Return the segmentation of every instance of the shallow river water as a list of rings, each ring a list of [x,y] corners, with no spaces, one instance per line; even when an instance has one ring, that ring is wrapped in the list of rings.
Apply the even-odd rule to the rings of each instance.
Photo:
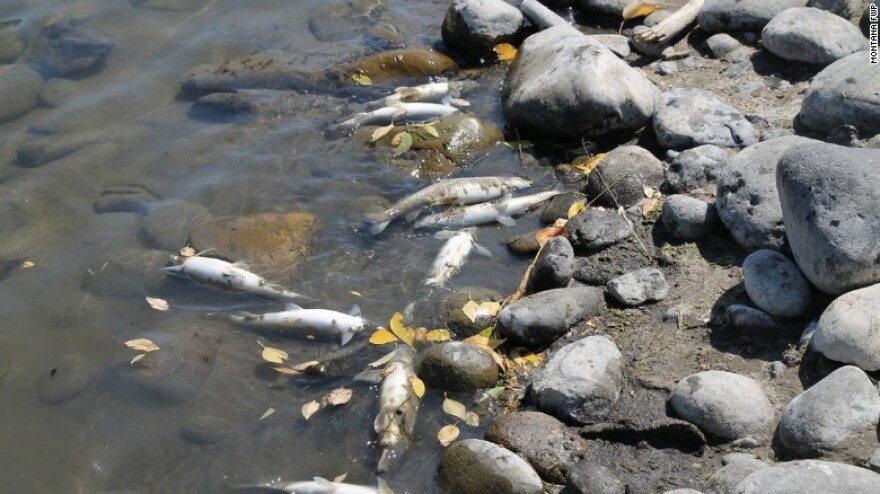
[[[116,44],[102,68],[85,78],[44,80],[43,92],[57,97],[0,126],[0,321],[0,492],[47,493],[115,491],[169,493],[221,492],[233,485],[347,475],[347,482],[373,484],[377,453],[371,443],[377,388],[353,384],[347,375],[289,380],[264,370],[258,341],[286,350],[295,364],[337,349],[335,345],[292,339],[231,324],[221,313],[244,308],[256,311],[281,309],[277,303],[163,279],[162,273],[106,269],[145,252],[173,255],[145,242],[142,211],[97,207],[101,198],[119,190],[147,195],[151,201],[183,200],[203,207],[215,217],[307,210],[317,217],[319,228],[310,253],[293,273],[260,273],[316,300],[307,305],[344,311],[357,302],[366,318],[380,325],[411,301],[442,241],[398,223],[377,238],[360,231],[364,206],[382,196],[393,201],[430,183],[409,170],[375,158],[360,141],[325,134],[326,125],[344,118],[355,107],[340,99],[317,100],[309,111],[253,121],[219,121],[192,117],[192,101],[179,96],[181,77],[193,67],[275,48],[300,54],[303,69],[315,69],[357,57],[374,49],[350,16],[330,27],[332,40],[319,41],[309,28],[309,17],[327,7],[348,5],[338,0],[2,0],[0,21],[18,20],[37,37],[42,26],[68,20],[104,34]],[[436,491],[434,475],[442,450],[434,436],[449,420],[439,410],[442,394],[429,390],[420,412],[414,445],[386,477],[397,493]],[[501,239],[539,227],[536,212],[511,227],[481,227],[479,239],[495,256],[472,258],[451,286],[479,285],[511,293],[529,260],[511,257]],[[446,0],[389,0],[382,8],[408,47],[438,47]],[[553,185],[552,171],[535,163],[523,165],[515,151],[499,145],[455,172],[454,176],[519,175],[535,180],[535,192]],[[80,133],[96,141],[65,156],[34,167],[23,166],[16,154],[22,141],[43,135],[64,136]],[[469,95],[470,111],[501,127],[498,69],[488,69],[489,76]],[[162,362],[155,375],[135,376],[129,361],[136,354],[122,343],[138,336],[150,338],[162,348],[145,358]],[[306,422],[299,407],[340,385],[354,388],[354,397],[347,406],[321,411]],[[369,348],[352,358],[352,374],[384,352]],[[172,311],[154,311],[145,301],[146,296],[169,300]],[[482,429],[463,427],[462,437],[480,437]],[[156,283],[122,279],[137,274]],[[268,407],[277,412],[260,421]]]

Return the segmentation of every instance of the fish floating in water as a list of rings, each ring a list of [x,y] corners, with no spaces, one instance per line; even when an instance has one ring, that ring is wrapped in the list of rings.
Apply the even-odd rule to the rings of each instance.
[[[338,339],[341,346],[346,345],[355,334],[367,327],[369,323],[361,317],[360,309],[357,305],[353,306],[348,314],[336,311],[324,309],[305,309],[291,303],[285,306],[286,310],[278,312],[271,312],[258,315],[244,312],[230,316],[235,321],[241,323],[260,327],[277,328],[296,331],[307,337],[329,337]]]
[[[395,88],[394,93],[369,103],[368,106],[377,106],[381,105],[392,106],[402,103],[434,101],[440,101],[446,105],[451,98],[460,96],[462,90],[476,87],[475,81],[447,81],[443,80],[412,87],[401,87]]]
[[[233,491],[243,494],[346,494],[393,494],[392,490],[384,480],[377,478],[377,487],[365,486],[332,481],[316,476],[313,480],[262,485],[237,486]]]
[[[497,202],[491,203],[484,203],[463,207],[453,208],[446,211],[430,215],[420,220],[415,224],[415,228],[461,228],[497,222],[506,225],[511,226],[515,224],[514,216],[521,214],[564,192],[560,190],[553,190],[525,196],[517,197],[506,196]]]
[[[391,460],[405,451],[413,434],[420,401],[413,388],[414,370],[414,350],[407,345],[399,345],[384,369],[382,382],[379,387],[378,413],[373,425],[377,436],[377,443],[381,451],[376,471],[381,474],[388,471]]]
[[[446,104],[414,102],[416,103],[398,103],[371,111],[356,114],[347,120],[331,126],[330,130],[337,131],[352,130],[364,125],[387,125],[393,123],[406,123],[423,122],[435,118],[453,113],[459,110],[455,107]]]
[[[492,200],[502,196],[515,189],[531,186],[531,181],[518,177],[496,177],[477,177],[446,179],[437,182],[397,202],[385,211],[380,213],[367,216],[370,226],[370,230],[373,235],[381,233],[391,221],[406,214],[408,220],[414,220],[422,209],[430,206],[446,204],[473,204]]]
[[[270,283],[262,277],[249,271],[251,263],[246,261],[231,263],[225,260],[197,255],[191,256],[171,256],[179,264],[163,268],[167,272],[179,275],[187,276],[198,282],[219,287],[226,290],[251,293],[291,299],[307,299],[308,297],[286,289],[279,285]]]
[[[433,263],[428,275],[423,282],[423,286],[434,288],[441,287],[446,284],[453,275],[457,273],[466,262],[471,253],[475,251],[480,254],[489,257],[493,256],[490,251],[476,243],[476,230],[472,228],[456,231],[440,231],[435,234],[435,238],[447,240],[441,248]]]

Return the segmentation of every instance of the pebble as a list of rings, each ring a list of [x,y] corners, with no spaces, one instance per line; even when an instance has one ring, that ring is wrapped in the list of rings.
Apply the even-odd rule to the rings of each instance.
[[[662,272],[656,268],[645,268],[618,277],[609,281],[607,287],[609,294],[622,304],[633,307],[649,302],[661,301],[667,297],[669,292],[669,287]]]
[[[551,355],[533,374],[529,392],[530,398],[537,408],[562,420],[580,423],[593,423],[605,417],[618,399],[625,382],[623,357],[616,345],[607,335],[587,337],[564,346]]]
[[[525,135],[559,138],[598,135],[617,130],[629,130],[639,128],[647,122],[654,110],[654,85],[639,71],[634,69],[603,45],[568,25],[550,28],[528,37],[519,49],[516,61],[512,65],[503,84],[502,99],[503,113],[508,125],[517,128]]]
[[[779,424],[778,432],[781,443],[791,451],[801,454],[834,450],[838,444],[854,434],[868,429],[875,430],[880,418],[880,396],[874,384],[862,370],[854,366],[845,366],[836,370],[793,399],[784,409]]]
[[[39,136],[33,136],[21,141],[16,151],[17,162],[20,166],[28,168],[35,168],[62,158],[90,145],[110,140],[106,132],[84,131],[70,134]]]
[[[576,251],[584,251],[599,250],[624,240],[632,235],[632,229],[625,219],[615,211],[595,209],[591,208],[576,215],[566,223],[564,230],[571,244]]]
[[[671,405],[679,416],[706,431],[724,439],[733,440],[749,435],[765,432],[773,420],[774,411],[760,384],[752,378],[725,371],[705,371],[688,376],[679,382],[671,397]]]
[[[44,28],[31,56],[32,61],[36,64],[47,77],[81,77],[86,76],[101,68],[105,60],[115,46],[114,42],[100,32],[68,22],[58,22]]]
[[[793,8],[782,12],[771,20],[762,31],[763,48],[788,61],[803,62],[824,66],[851,54],[867,48],[867,43],[859,29],[850,22],[832,13],[814,8]]]
[[[742,147],[752,145],[756,139],[754,127],[741,112],[723,101],[712,92],[704,89],[688,88],[690,89],[673,89],[661,94],[657,99],[653,123],[654,131],[661,146],[665,148],[686,149],[705,144],[712,144],[725,147]]]
[[[478,311],[473,321],[461,310],[470,300],[479,305],[485,302],[501,302],[505,296],[498,291],[482,287],[462,287],[455,290],[448,295],[443,304],[443,310],[446,327],[458,337],[463,338],[476,335],[487,327],[494,325],[495,319],[495,314],[484,311]]]
[[[817,141],[797,136],[789,136],[758,143],[741,151],[726,164],[718,181],[716,205],[719,216],[738,244],[749,250],[762,249],[783,250],[787,249],[786,236],[776,183],[776,164],[782,154],[790,148],[803,146]]]
[[[663,61],[658,64],[658,72],[662,75],[669,75],[674,73],[678,71],[678,67],[675,61]]]
[[[683,194],[675,194],[667,197],[663,205],[661,216],[662,223],[671,234],[680,239],[687,240],[695,240],[705,237],[717,228],[720,224],[715,205]]]
[[[140,249],[124,249],[110,252],[105,258],[96,260],[94,264],[87,266],[83,275],[82,287],[93,294],[107,296],[124,298],[142,296],[156,289],[161,281],[165,279],[166,275],[162,270],[169,262],[169,255],[167,251]]]
[[[161,250],[175,252],[186,245],[189,237],[189,233],[195,225],[211,220],[214,216],[203,206],[179,199],[170,199],[153,204],[148,212],[142,217],[140,224],[147,244],[151,247]]]
[[[782,377],[787,369],[787,366],[781,361],[774,361],[769,364],[769,370],[771,379],[778,379]]]
[[[27,113],[37,105],[38,95],[43,83],[41,76],[25,64],[16,64],[0,68],[0,124],[7,122]]]
[[[13,20],[11,21],[0,21],[0,64],[10,64],[16,62],[26,49],[28,44],[29,32],[33,25],[31,22],[23,20]]]
[[[627,489],[625,484],[617,477],[611,469],[591,461],[583,461],[576,464],[570,469],[567,478],[565,493],[569,494],[626,494]]]
[[[67,354],[62,356],[53,364],[53,368],[47,371],[41,376],[38,386],[38,395],[41,402],[48,405],[56,405],[68,401],[77,397],[93,382],[99,371],[98,366],[79,354]]]
[[[573,326],[585,318],[597,315],[606,309],[602,288],[576,285],[575,287],[547,290],[524,297],[504,307],[498,314],[498,321],[501,325],[501,332],[507,336],[531,345],[540,345],[550,343],[562,336]]]
[[[664,179],[664,168],[661,162],[652,154],[643,147],[629,145],[617,147],[606,155],[589,175],[588,181],[585,192],[591,200],[595,200],[596,204],[616,208],[620,206],[627,208],[634,205],[645,198],[644,186],[650,186],[658,190]]]
[[[840,125],[854,125],[862,136],[871,136],[880,133],[880,71],[866,62],[869,55],[867,50],[849,55],[829,65],[813,78],[803,100],[796,122],[824,137]]]
[[[835,361],[856,365],[866,371],[880,370],[880,340],[877,336],[877,325],[880,320],[880,283],[846,293],[833,301],[821,315],[811,341],[812,349]]]
[[[556,196],[550,200],[541,215],[541,221],[545,223],[553,223],[558,219],[568,219],[568,212],[573,204],[578,203],[584,203],[584,198],[583,194],[572,192],[568,192],[563,194]],[[582,172],[577,172],[582,175]]]
[[[728,327],[737,328],[771,328],[776,327],[776,321],[768,314],[758,309],[740,304],[731,304],[725,310],[725,320]]]
[[[880,492],[880,475],[867,469],[841,463],[816,460],[797,460],[799,461],[782,462],[757,471],[750,475],[737,486],[736,494],[799,494],[811,492],[826,494],[847,494]]]
[[[787,234],[794,259],[805,276],[819,290],[831,294],[839,294],[880,281],[880,270],[876,269],[877,261],[877,250],[868,246],[875,244],[880,226],[880,175],[880,150],[849,148],[823,143],[793,147],[780,157],[775,181],[780,185],[779,197]]]
[[[793,261],[781,253],[771,250],[763,249],[752,253],[743,261],[743,275],[745,288],[753,304],[765,312],[773,316],[788,317],[798,317],[804,314],[810,307],[812,303],[812,288]]]
[[[698,26],[705,31],[713,32],[744,31],[761,29],[773,18],[782,11],[794,7],[803,7],[807,4],[807,0],[781,0],[770,2],[763,0],[706,0],[698,15]]]
[[[706,41],[706,44],[712,54],[716,58],[720,58],[737,49],[743,46],[735,38],[725,33],[720,33],[709,37]]]
[[[483,494],[487,493],[506,494],[543,494],[543,484],[539,476],[527,462],[512,452],[493,443],[478,439],[465,439],[452,444],[444,453],[438,468],[438,479],[443,492],[461,494]]]
[[[665,173],[666,183],[673,192],[680,193],[689,192],[703,188],[716,181],[722,168],[733,154],[729,149],[713,145],[702,145],[684,151],[675,156]]]
[[[544,245],[537,258],[527,284],[527,293],[533,293],[549,289],[565,287],[571,279],[573,274],[574,251],[570,242],[565,237],[557,236],[552,238]]]
[[[430,347],[421,354],[416,366],[416,373],[429,388],[457,392],[461,392],[493,387],[497,383],[499,375],[499,369],[493,358],[485,351],[473,345],[462,342],[445,342]]]
[[[518,45],[522,36],[523,16],[519,9],[501,0],[454,0],[450,5],[440,31],[445,45],[451,49],[475,61],[492,62],[498,57],[493,50],[494,46],[503,43]]]

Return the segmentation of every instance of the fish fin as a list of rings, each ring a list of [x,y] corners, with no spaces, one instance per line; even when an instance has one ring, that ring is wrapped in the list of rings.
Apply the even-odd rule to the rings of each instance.
[[[358,304],[354,304],[349,311],[349,315],[356,317],[361,317],[361,310]]]
[[[205,249],[198,252],[194,254],[195,255],[190,257],[193,257],[202,256],[203,254],[211,252],[216,250],[217,249],[213,247],[211,248]]]
[[[386,481],[380,478],[377,478],[377,490],[378,494],[394,494],[392,489]]]
[[[405,221],[408,222],[412,222],[416,220],[421,213],[419,209],[414,211],[410,212],[405,215]]]
[[[182,268],[183,269],[182,265],[175,265],[173,266],[169,266],[161,268],[162,271],[165,271],[172,274],[183,274]]]
[[[320,477],[314,477],[313,479],[315,483],[322,487],[329,488],[333,488],[333,483],[327,479]]]
[[[280,296],[285,298],[294,299],[298,299],[311,300],[311,297],[304,295],[288,290],[284,287],[277,284],[271,283],[263,286],[275,292]]]
[[[511,226],[511,227],[516,225],[516,221],[515,219],[511,217],[506,215],[498,214],[496,218],[497,221],[502,224],[506,226]]]
[[[233,264],[234,267],[237,267],[249,271],[253,265],[253,261],[249,260],[241,260],[234,263]]]
[[[508,191],[496,202],[501,203],[511,199],[513,196],[512,192]]]
[[[474,246],[476,254],[486,257],[490,258],[494,256],[493,255],[488,249],[481,245],[475,243]]]
[[[388,471],[390,461],[393,454],[392,449],[383,449],[376,467],[376,473],[380,474]]]
[[[370,225],[370,231],[372,235],[379,235],[388,225],[391,222],[389,221],[380,222],[374,223]]]
[[[355,375],[352,379],[353,382],[375,384],[379,384],[383,378],[381,370],[370,369],[361,372]]]
[[[366,222],[368,223],[371,234],[375,236],[381,233],[387,227],[390,222],[387,215],[383,212],[384,213],[378,213],[370,214],[366,215]]]
[[[298,305],[294,303],[286,303],[285,306],[285,310],[290,311],[294,311],[303,310],[303,308]]]
[[[353,331],[349,329],[344,331],[341,335],[340,346],[342,347],[349,343],[353,337],[356,333],[356,331]]]

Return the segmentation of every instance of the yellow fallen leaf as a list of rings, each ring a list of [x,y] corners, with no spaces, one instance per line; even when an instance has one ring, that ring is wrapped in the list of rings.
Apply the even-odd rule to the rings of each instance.
[[[318,402],[313,400],[309,402],[302,406],[301,411],[303,417],[307,420],[316,412],[322,407]]]
[[[362,294],[360,292],[352,290],[348,292],[354,296],[358,297],[362,297]]]
[[[585,204],[581,202],[576,202],[572,204],[567,213],[567,218],[570,219],[587,209]]]
[[[368,367],[373,368],[377,368],[382,367],[393,358],[396,352],[397,351],[393,351],[379,359],[375,361],[368,364]]]
[[[190,257],[195,256],[196,252],[194,248],[190,246],[185,246],[179,250],[179,256],[182,257]]]
[[[372,80],[367,75],[361,74],[353,74],[351,77],[353,81],[360,85],[372,85]]]
[[[478,427],[480,423],[480,419],[478,415],[474,412],[467,412],[465,420],[466,424],[472,427]]]
[[[425,339],[428,341],[432,341],[439,342],[448,341],[451,339],[451,335],[449,331],[445,329],[437,329],[429,331],[425,334]]]
[[[261,355],[264,360],[268,362],[274,363],[281,364],[288,358],[288,354],[285,351],[271,347],[265,347],[264,345]]]
[[[146,297],[147,303],[154,309],[160,311],[165,311],[169,310],[169,305],[167,301],[159,298]]]
[[[321,363],[317,361],[312,360],[314,361],[309,361],[305,362],[292,366],[292,370],[293,369],[297,371],[304,371]]]
[[[27,269],[33,267],[35,264],[31,261],[24,261],[21,266],[23,269]]]
[[[276,366],[272,366],[271,369],[283,375],[287,375],[291,376],[300,374],[300,372],[292,368],[288,367]]]
[[[130,365],[132,365],[137,362],[144,358],[148,354],[144,353],[141,353],[137,355],[130,361]]]
[[[416,376],[411,376],[410,380],[412,388],[414,393],[418,398],[422,398],[425,393],[425,384],[421,379]]]
[[[442,410],[446,413],[462,420],[466,420],[467,416],[467,410],[464,404],[454,400],[446,398],[442,405]]]
[[[444,447],[449,446],[459,436],[460,432],[458,428],[454,425],[450,424],[443,427],[438,431],[437,437],[440,443]]]
[[[647,16],[661,8],[659,6],[639,0],[633,0],[625,6],[622,12],[622,16],[624,20],[630,20],[636,18]]]
[[[398,341],[398,338],[394,334],[387,330],[383,329],[379,329],[370,336],[369,343],[376,345],[382,345]]]
[[[477,303],[470,299],[462,308],[464,314],[472,323],[476,321],[478,307]]]
[[[345,388],[336,388],[323,398],[328,405],[335,406],[343,405],[349,402],[352,396],[353,392],[351,389]]]
[[[517,53],[517,49],[513,46],[507,43],[501,43],[493,47],[493,50],[497,55],[500,61],[504,62],[511,61],[516,57]]]
[[[371,136],[371,141],[373,142],[377,141],[394,129],[395,125],[393,123],[386,126],[380,127],[375,130],[374,131]]]
[[[259,420],[261,421],[273,414],[275,413],[275,409],[270,407],[271,408],[268,408],[260,418]]]
[[[482,337],[486,338],[487,342],[494,334],[494,327],[487,327],[478,333],[478,336],[482,336]]]
[[[440,136],[439,132],[433,125],[429,124],[425,124],[422,128],[430,135],[436,138],[439,138]]]
[[[404,318],[403,314],[396,312],[392,317],[389,324],[391,332],[398,338],[411,347],[413,347],[415,332],[411,329],[404,326],[403,323]]]
[[[572,162],[572,166],[587,175],[591,173],[607,155],[607,153],[599,153],[590,157],[579,157]]]
[[[483,301],[478,307],[477,313],[482,316],[491,317],[495,317],[501,309],[500,303],[493,301]]]
[[[344,481],[347,477],[347,473],[344,473],[334,478],[333,481],[335,483],[339,483],[344,482]]]
[[[140,338],[131,340],[125,342],[125,345],[132,349],[146,353],[152,352],[156,351],[160,349],[157,345],[150,340],[145,338]]]
[[[522,347],[516,347],[510,351],[509,358],[515,363],[520,366],[525,367],[529,366],[534,367],[538,366],[541,362],[544,354],[535,354],[526,348]]]

